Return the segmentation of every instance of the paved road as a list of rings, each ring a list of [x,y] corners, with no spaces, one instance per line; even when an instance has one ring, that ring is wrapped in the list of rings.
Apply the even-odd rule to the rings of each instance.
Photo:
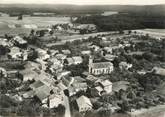
[[[65,112],[65,117],[71,117],[70,106],[69,102],[69,98],[66,96],[64,96],[64,105],[66,109]]]

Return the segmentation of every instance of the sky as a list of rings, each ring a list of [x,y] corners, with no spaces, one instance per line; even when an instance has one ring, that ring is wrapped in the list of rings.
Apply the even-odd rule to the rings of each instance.
[[[0,5],[1,3],[4,4],[8,4],[13,3],[11,4],[15,3],[14,4],[20,3],[27,4],[68,4],[83,5],[93,5],[91,4],[100,5],[111,5],[115,4],[126,5],[146,5],[161,4],[165,4],[165,0],[0,0]]]

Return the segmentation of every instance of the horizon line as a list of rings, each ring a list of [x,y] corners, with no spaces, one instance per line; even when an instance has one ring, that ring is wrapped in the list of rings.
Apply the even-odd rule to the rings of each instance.
[[[63,3],[0,3],[0,5],[67,5],[82,6],[111,6],[109,5],[114,6],[118,5],[123,6],[150,6],[161,5],[165,5],[165,3],[163,4],[77,4]]]

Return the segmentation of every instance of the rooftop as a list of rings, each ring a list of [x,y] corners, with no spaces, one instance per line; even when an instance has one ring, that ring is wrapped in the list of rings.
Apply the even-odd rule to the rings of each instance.
[[[89,98],[85,96],[80,96],[82,97],[79,97],[76,101],[79,106],[83,105],[86,106],[84,105],[88,106],[91,106],[92,108],[92,106],[91,102]]]
[[[110,62],[101,62],[97,63],[93,63],[91,66],[91,67],[96,69],[103,68],[107,68],[112,66],[114,65]]]

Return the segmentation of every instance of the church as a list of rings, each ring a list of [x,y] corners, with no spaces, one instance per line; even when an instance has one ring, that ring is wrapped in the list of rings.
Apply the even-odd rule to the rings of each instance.
[[[110,62],[99,62],[95,63],[94,64],[93,59],[90,55],[89,62],[89,73],[94,75],[109,74],[114,70],[113,64]]]

